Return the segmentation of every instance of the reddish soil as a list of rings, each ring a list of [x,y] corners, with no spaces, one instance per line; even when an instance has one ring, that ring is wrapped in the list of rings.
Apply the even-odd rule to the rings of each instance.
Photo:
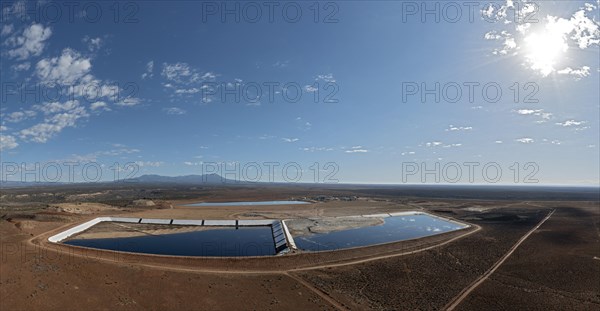
[[[343,202],[337,201],[304,206],[233,207],[221,208],[183,208],[165,198],[155,207],[109,209],[85,215],[49,209],[40,203],[29,205],[21,203],[13,210],[3,209],[0,225],[1,258],[0,273],[0,310],[72,310],[89,309],[108,310],[139,309],[182,310],[233,309],[256,310],[332,310],[336,309],[415,310],[437,310],[443,307],[492,266],[524,235],[552,210],[556,210],[552,217],[522,243],[503,264],[456,307],[461,310],[503,309],[586,310],[600,309],[600,258],[600,232],[600,209],[597,201],[511,201],[395,198],[389,194],[364,201]],[[419,209],[469,222],[476,225],[469,229],[422,239],[333,252],[292,254],[266,258],[191,258],[119,253],[48,244],[47,237],[86,220],[101,215],[140,217],[214,219],[275,218],[335,216]],[[273,197],[273,189],[268,196],[253,195],[254,200],[287,199],[303,191],[287,190],[286,195]],[[233,196],[232,191],[225,191],[220,195],[210,195],[213,199]]]

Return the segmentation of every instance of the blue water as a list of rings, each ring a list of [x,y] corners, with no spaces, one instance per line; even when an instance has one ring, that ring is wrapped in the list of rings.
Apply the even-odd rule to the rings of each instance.
[[[111,250],[153,254],[188,256],[263,256],[276,254],[271,226],[258,226],[260,227],[218,228],[201,231],[160,235],[149,235],[136,237],[92,239],[80,239],[66,240],[65,244]]]
[[[464,226],[427,215],[408,215],[404,216],[397,216],[384,218],[385,223],[381,225],[364,227],[307,236],[295,236],[294,239],[297,246],[301,249],[311,251],[317,251],[341,249],[393,242],[429,236],[446,232],[462,229]]]
[[[184,206],[245,206],[268,205],[290,205],[305,204],[309,204],[309,202],[299,201],[252,201],[248,202],[226,202],[210,203],[212,202],[195,203],[183,205]]]

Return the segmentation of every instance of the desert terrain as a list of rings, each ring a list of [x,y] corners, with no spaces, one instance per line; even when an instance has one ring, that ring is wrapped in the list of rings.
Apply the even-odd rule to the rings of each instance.
[[[0,198],[0,240],[2,247],[0,274],[0,310],[146,310],[151,309],[172,310],[439,310],[443,309],[466,310],[496,309],[589,310],[600,308],[600,209],[597,192],[573,193],[566,191],[517,191],[402,189],[352,186],[318,187],[301,186],[285,187],[171,187],[152,185],[130,187],[73,187],[67,186],[26,189],[3,189]],[[353,226],[352,221],[336,223],[336,217],[395,212],[422,211],[472,224],[470,228],[419,239],[358,248],[314,253],[297,251],[280,256],[240,258],[178,257],[105,251],[48,243],[49,236],[99,216],[194,219],[298,219],[301,227],[323,230],[314,224],[316,218],[326,227]],[[113,224],[104,224],[91,233],[93,237],[134,236],[143,232],[164,233],[174,229],[148,224],[143,227],[115,228]],[[307,200],[312,204],[301,205],[185,207],[181,205],[194,202],[256,201],[258,200]],[[198,230],[183,226],[177,230]]]

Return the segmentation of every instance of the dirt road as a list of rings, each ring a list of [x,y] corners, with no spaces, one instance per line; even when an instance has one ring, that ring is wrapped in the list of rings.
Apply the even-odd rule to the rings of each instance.
[[[545,222],[551,217],[555,210],[553,210],[533,228],[513,245],[509,251],[503,256],[488,270],[476,280],[472,284],[466,288],[447,305],[444,309],[449,311],[453,310],[474,290],[481,284],[499,268],[514,252],[523,242]]]

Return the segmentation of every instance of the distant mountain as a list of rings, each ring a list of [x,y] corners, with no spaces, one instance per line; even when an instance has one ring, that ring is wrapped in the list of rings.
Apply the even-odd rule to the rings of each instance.
[[[224,178],[217,174],[207,174],[205,175],[190,175],[170,177],[171,176],[151,175],[143,175],[138,177],[111,182],[99,182],[95,183],[91,182],[77,182],[73,183],[51,182],[32,182],[10,181],[4,181],[0,180],[0,188],[12,188],[35,187],[51,186],[72,185],[89,185],[96,184],[100,185],[121,184],[132,184],[136,183],[143,184],[171,184],[194,185],[199,185],[246,184],[250,184],[250,182],[241,181]]]
[[[53,186],[62,185],[66,183],[58,182],[34,182],[10,181],[6,181],[0,180],[0,188],[18,188],[25,187],[46,186]]]
[[[139,177],[124,180],[124,182],[151,183],[155,183],[159,184],[163,183],[178,184],[242,184],[247,182],[227,179],[217,174],[195,175],[175,176],[175,177],[156,175],[152,174],[150,175],[143,175]]]

